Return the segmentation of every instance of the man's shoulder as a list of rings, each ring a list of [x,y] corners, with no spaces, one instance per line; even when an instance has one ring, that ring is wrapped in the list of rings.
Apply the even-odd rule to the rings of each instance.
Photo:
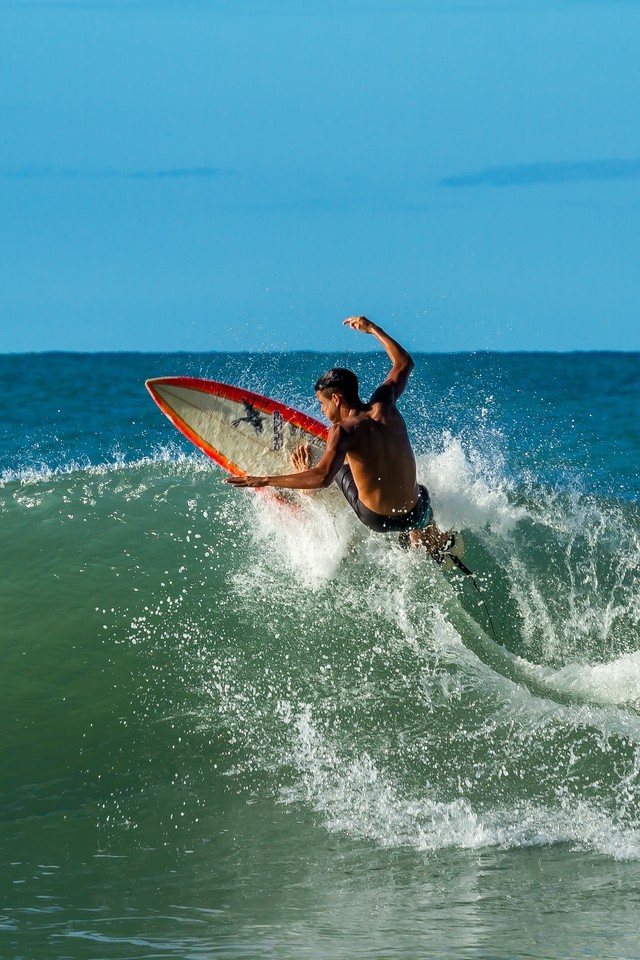
[[[374,419],[374,405],[372,405],[367,409],[363,410],[342,421],[340,425],[351,431],[356,431],[360,429],[373,419]]]
[[[352,440],[356,440],[361,437],[369,435],[373,429],[377,429],[379,425],[385,423],[390,408],[384,404],[377,403],[372,405],[370,409],[361,412],[341,422],[340,426],[344,427],[345,437]]]
[[[340,421],[340,422],[331,426],[329,433],[329,439],[332,443],[348,447],[353,444],[366,428],[366,424],[370,419],[370,412],[365,413],[359,413]]]
[[[369,402],[371,406],[380,405],[387,408],[395,408],[397,396],[397,384],[392,380],[389,379],[376,388]]]

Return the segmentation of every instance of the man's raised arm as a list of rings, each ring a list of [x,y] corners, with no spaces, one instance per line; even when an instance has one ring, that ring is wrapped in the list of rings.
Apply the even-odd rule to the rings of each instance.
[[[377,395],[387,384],[395,388],[395,398],[401,395],[405,388],[410,374],[414,366],[413,360],[409,353],[395,340],[391,337],[380,327],[363,316],[354,316],[343,321],[343,325],[349,324],[350,328],[365,333],[373,335],[383,346],[393,365],[383,385],[377,389],[371,399],[372,403],[384,398]]]

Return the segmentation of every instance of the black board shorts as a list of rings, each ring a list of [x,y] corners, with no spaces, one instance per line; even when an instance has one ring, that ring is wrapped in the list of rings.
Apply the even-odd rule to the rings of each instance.
[[[358,518],[364,525],[373,531],[378,533],[399,532],[425,528],[432,520],[433,515],[428,492],[424,485],[419,485],[419,497],[417,502],[410,512],[394,514],[389,516],[375,513],[368,508],[360,501],[357,488],[350,468],[346,463],[335,476],[335,481]]]

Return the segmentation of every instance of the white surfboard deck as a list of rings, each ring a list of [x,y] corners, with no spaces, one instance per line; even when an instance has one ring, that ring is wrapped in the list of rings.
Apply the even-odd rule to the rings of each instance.
[[[156,403],[178,430],[226,471],[236,476],[251,475],[259,476],[285,474],[294,472],[290,457],[297,447],[307,444],[311,446],[313,463],[317,463],[324,450],[328,428],[317,420],[291,407],[256,393],[219,382],[189,377],[165,377],[146,380],[147,388]],[[340,491],[333,485],[327,490],[313,493],[334,508],[344,506],[345,501]],[[289,495],[294,491],[278,491]]]

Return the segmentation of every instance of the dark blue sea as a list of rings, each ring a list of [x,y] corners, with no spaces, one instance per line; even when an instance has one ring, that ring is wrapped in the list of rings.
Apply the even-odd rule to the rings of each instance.
[[[353,366],[367,396],[387,371],[384,356],[293,354],[41,354],[0,356],[0,527],[2,662],[0,957],[13,960],[279,958],[635,958],[640,955],[640,508],[640,356],[636,354],[420,354],[402,408],[440,526],[461,529],[479,590],[457,571],[445,575],[425,556],[401,550],[394,538],[368,534],[349,513],[330,515],[311,503],[296,515],[222,483],[222,472],[175,431],[145,392],[145,378],[173,374],[204,376],[248,387],[318,416],[312,383],[329,365]]]

